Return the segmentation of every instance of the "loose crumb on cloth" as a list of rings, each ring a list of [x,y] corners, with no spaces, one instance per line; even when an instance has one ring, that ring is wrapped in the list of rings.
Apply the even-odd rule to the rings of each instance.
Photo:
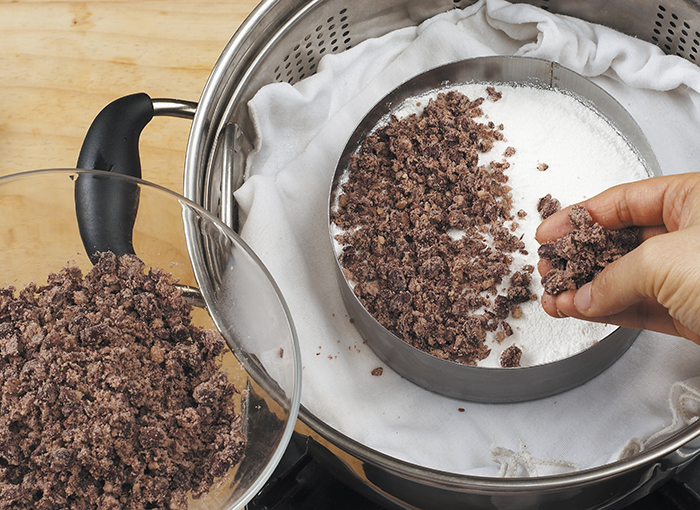
[[[555,295],[568,290],[574,290],[593,280],[606,266],[632,250],[639,244],[638,228],[630,227],[617,230],[609,230],[594,222],[587,210],[580,205],[574,205],[569,212],[569,218],[574,230],[554,242],[542,244],[538,250],[539,257],[550,262],[552,267],[542,279],[542,284],[546,293]]]
[[[234,387],[220,369],[220,355],[226,347],[218,332],[191,325],[190,308],[168,274],[154,268],[144,273],[144,264],[136,256],[104,254],[84,279],[78,267],[67,267],[49,275],[47,286],[28,285],[17,294],[12,287],[0,289],[0,367],[1,381],[0,420],[0,509],[115,509],[119,508],[186,509],[188,490],[194,498],[203,497],[217,480],[242,459],[246,441],[242,431],[242,417],[234,410]]]

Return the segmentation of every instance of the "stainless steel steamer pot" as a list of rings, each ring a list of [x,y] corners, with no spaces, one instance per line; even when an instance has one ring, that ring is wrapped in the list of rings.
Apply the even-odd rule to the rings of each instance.
[[[254,135],[246,103],[263,85],[280,81],[293,83],[313,74],[323,54],[340,52],[369,38],[383,35],[398,28],[415,25],[440,12],[473,4],[472,0],[263,0],[234,34],[211,73],[195,112],[185,161],[185,195],[218,215],[226,223],[235,227],[237,215],[229,197],[242,178],[244,161],[254,142]],[[436,471],[397,460],[359,444],[329,426],[302,406],[296,429],[297,439],[306,443],[308,450],[352,487],[384,505],[399,508],[477,508],[492,509],[533,508],[572,509],[619,508],[645,495],[700,454],[700,423],[696,423],[654,448],[624,461],[569,475],[528,479],[483,478]],[[601,24],[658,45],[665,51],[695,62],[700,50],[700,2],[696,0],[531,0],[523,2],[554,12]],[[193,115],[192,104],[156,101],[155,114]]]

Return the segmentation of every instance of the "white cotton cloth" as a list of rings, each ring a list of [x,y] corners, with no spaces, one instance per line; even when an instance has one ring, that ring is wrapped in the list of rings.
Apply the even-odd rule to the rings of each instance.
[[[417,386],[385,367],[381,378],[370,373],[383,364],[365,344],[349,320],[339,293],[327,223],[328,193],[338,157],[355,126],[377,101],[408,78],[433,67],[467,57],[507,54],[551,59],[592,79],[619,100],[640,124],[666,173],[694,172],[700,157],[700,68],[683,59],[665,55],[659,48],[604,27],[553,14],[528,5],[507,3],[503,0],[483,0],[463,10],[455,9],[430,19],[420,25],[399,30],[322,59],[315,74],[293,85],[281,83],[264,86],[248,104],[256,130],[255,150],[248,157],[245,184],[234,194],[240,208],[242,235],[272,273],[289,306],[301,344],[303,368],[302,405],[327,424],[364,445],[404,461],[449,472],[485,476],[539,476],[596,467],[645,449],[691,422],[698,406],[685,406],[682,417],[669,399],[669,390],[680,383],[689,395],[697,394],[700,383],[700,347],[685,340],[644,331],[632,347],[614,366],[582,387],[543,400],[509,405],[474,404],[436,395]]]

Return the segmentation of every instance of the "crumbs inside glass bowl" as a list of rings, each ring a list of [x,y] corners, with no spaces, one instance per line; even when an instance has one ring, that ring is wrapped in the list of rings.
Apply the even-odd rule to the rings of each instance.
[[[0,500],[16,509],[101,508],[143,508],[186,509],[191,500],[201,498],[242,459],[246,445],[244,418],[240,411],[241,392],[222,368],[222,356],[231,354],[218,331],[193,325],[193,310],[170,275],[158,269],[149,269],[135,256],[106,253],[85,277],[79,268],[69,266],[49,275],[47,285],[30,284],[18,292],[11,286],[0,290],[0,372],[2,376],[0,424]]]

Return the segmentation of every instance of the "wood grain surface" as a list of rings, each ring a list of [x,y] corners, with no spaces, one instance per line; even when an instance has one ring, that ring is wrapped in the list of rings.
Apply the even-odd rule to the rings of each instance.
[[[165,1],[123,0],[77,2],[20,0],[0,2],[0,175],[45,168],[71,168],[75,166],[83,137],[94,117],[109,101],[134,92],[145,92],[154,97],[165,97],[198,101],[213,66],[233,34],[257,4],[259,0],[201,1],[169,0]],[[184,158],[191,121],[157,116],[146,128],[141,138],[143,178],[182,194]]]

